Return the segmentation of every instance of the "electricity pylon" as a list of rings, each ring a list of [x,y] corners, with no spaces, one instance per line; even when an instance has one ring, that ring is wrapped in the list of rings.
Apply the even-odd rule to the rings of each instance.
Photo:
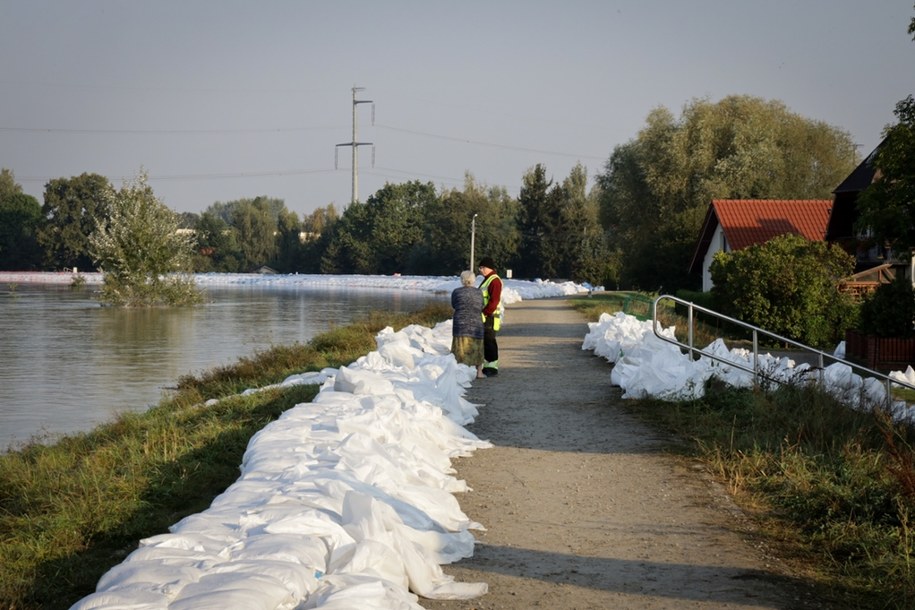
[[[339,147],[348,146],[352,148],[352,189],[351,204],[358,203],[358,160],[357,147],[369,145],[373,146],[373,167],[374,165],[374,146],[372,142],[361,142],[357,141],[357,114],[356,109],[359,104],[372,103],[372,124],[374,124],[374,104],[372,100],[357,100],[356,95],[358,91],[364,91],[363,87],[354,87],[352,89],[353,102],[352,100],[352,140],[348,142],[337,144],[335,150],[335,170],[337,167],[337,153]]]

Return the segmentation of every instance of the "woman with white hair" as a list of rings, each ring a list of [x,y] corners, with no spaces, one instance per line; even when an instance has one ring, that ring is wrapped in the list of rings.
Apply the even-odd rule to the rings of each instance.
[[[458,362],[476,367],[476,378],[483,378],[482,368],[483,362],[483,344],[484,328],[482,319],[483,295],[479,288],[474,286],[476,277],[472,271],[466,270],[460,275],[461,285],[452,292],[451,303],[454,310],[453,319],[453,336],[451,350]]]

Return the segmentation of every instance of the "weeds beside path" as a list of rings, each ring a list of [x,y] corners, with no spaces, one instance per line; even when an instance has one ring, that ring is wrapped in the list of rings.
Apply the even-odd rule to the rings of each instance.
[[[610,365],[580,348],[587,329],[585,319],[563,299],[526,301],[510,306],[500,338],[501,375],[476,381],[467,398],[481,407],[479,418],[469,429],[495,446],[454,462],[459,476],[474,490],[458,498],[465,513],[488,528],[479,534],[474,557],[445,568],[459,580],[489,583],[489,593],[480,599],[465,601],[420,601],[431,610],[517,608],[799,608],[836,607],[819,604],[807,583],[753,541],[750,524],[701,468],[666,452],[667,441],[627,413],[620,403],[619,390],[610,386]]]

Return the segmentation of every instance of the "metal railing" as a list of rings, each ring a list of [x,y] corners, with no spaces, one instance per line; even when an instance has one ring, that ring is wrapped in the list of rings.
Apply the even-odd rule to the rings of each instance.
[[[725,363],[730,366],[754,375],[754,383],[758,384],[761,377],[777,383],[787,383],[785,380],[768,375],[759,367],[759,335],[792,346],[805,353],[814,355],[817,361],[816,368],[819,383],[822,387],[824,380],[825,362],[840,363],[849,366],[854,371],[861,371],[860,375],[882,380],[885,387],[887,406],[892,405],[892,384],[915,390],[915,386],[899,380],[891,378],[887,375],[841,358],[744,322],[671,295],[660,295],[654,299],[652,310],[652,326],[655,336],[662,340],[687,350],[691,358],[699,356]],[[752,332],[752,367],[704,351],[694,346],[695,317],[693,312],[699,312]],[[687,343],[660,334],[658,317],[659,305],[663,299],[687,306],[688,332]],[[862,383],[862,395],[859,400],[864,403],[864,387]]]

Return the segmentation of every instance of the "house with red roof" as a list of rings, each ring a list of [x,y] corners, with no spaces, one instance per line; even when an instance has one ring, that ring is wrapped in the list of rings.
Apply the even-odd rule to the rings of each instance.
[[[703,291],[709,291],[712,287],[710,268],[714,255],[721,251],[728,252],[767,242],[773,238],[787,233],[800,235],[811,241],[824,241],[834,201],[826,199],[806,200],[754,200],[717,199],[710,203],[689,268],[690,273],[701,273]]]

